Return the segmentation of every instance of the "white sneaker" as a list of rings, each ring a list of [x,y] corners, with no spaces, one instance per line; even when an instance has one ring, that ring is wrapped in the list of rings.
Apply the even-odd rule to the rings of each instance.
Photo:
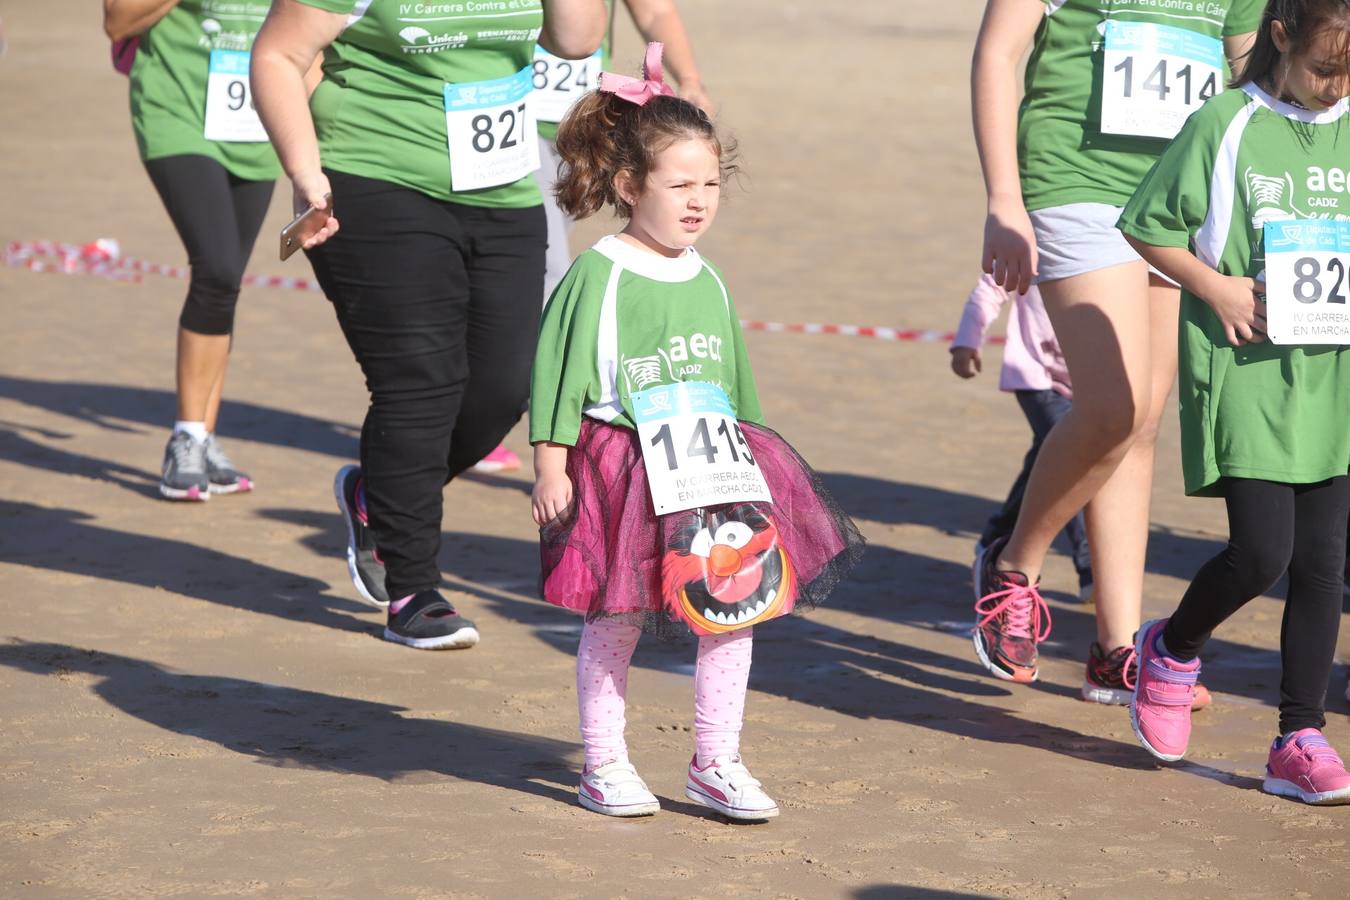
[[[697,755],[690,761],[685,791],[686,797],[731,818],[741,820],[764,820],[778,816],[779,810],[775,802],[762,790],[761,782],[753,777],[739,757],[718,757],[702,770],[697,767]]]
[[[631,817],[651,815],[659,810],[659,801],[649,790],[633,765],[627,762],[612,762],[582,774],[578,791],[578,800],[583,807],[602,814],[620,817]]]

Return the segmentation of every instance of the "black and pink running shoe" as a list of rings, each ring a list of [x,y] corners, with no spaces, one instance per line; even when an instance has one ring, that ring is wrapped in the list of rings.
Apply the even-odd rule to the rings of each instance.
[[[1038,644],[1049,636],[1052,622],[1048,607],[1035,585],[1021,572],[995,570],[997,555],[1006,543],[1006,538],[998,538],[976,558],[973,571],[977,618],[973,639],[976,654],[982,664],[997,677],[1019,683],[1032,683],[1038,676]]]
[[[339,470],[334,481],[334,495],[346,526],[348,535],[347,560],[349,574],[358,594],[363,601],[382,609],[388,609],[390,601],[386,589],[385,566],[379,558],[374,539],[369,527],[364,498],[364,490],[360,466],[346,465]]]

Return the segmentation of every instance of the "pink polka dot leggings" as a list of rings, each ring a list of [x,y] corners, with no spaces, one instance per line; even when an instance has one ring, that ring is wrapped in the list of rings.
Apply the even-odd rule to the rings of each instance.
[[[630,660],[642,631],[636,626],[602,620],[585,624],[577,654],[577,684],[581,731],[587,771],[613,761],[628,761],[624,735],[626,687]],[[704,636],[699,640],[695,674],[694,730],[698,764],[701,768],[720,756],[735,756],[738,752],[752,652],[752,627],[724,634]]]

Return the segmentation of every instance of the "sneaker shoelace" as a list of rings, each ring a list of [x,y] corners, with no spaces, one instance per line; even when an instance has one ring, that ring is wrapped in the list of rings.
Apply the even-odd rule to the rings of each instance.
[[[170,442],[170,450],[177,470],[186,472],[204,471],[205,451],[203,443],[195,440],[190,435],[181,440],[176,439]]]
[[[213,467],[220,470],[235,469],[233,462],[215,441],[213,437],[208,437],[204,447],[206,461]]]
[[[1043,642],[1050,634],[1052,622],[1050,612],[1047,604],[1034,586],[1015,585],[1007,589],[990,593],[976,602],[975,609],[980,615],[978,626],[984,626],[1001,614],[1005,615],[1004,632],[1010,637],[1032,639],[1037,643]]]
[[[1109,673],[1118,671],[1122,687],[1128,690],[1133,690],[1135,683],[1135,676],[1131,673],[1132,668],[1136,668],[1136,654],[1132,646],[1121,647],[1102,656],[1098,671],[1102,673],[1096,677],[1103,679],[1103,683],[1109,683]]]

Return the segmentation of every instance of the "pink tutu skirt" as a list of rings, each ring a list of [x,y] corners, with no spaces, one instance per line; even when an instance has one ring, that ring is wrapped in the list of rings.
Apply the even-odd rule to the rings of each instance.
[[[549,603],[584,614],[588,619],[617,618],[667,636],[686,627],[698,635],[732,630],[820,604],[860,558],[864,541],[856,526],[834,501],[805,461],[772,429],[740,423],[774,502],[731,504],[656,516],[635,431],[585,418],[577,443],[568,453],[567,472],[573,486],[573,503],[564,514],[541,528],[541,594]]]

